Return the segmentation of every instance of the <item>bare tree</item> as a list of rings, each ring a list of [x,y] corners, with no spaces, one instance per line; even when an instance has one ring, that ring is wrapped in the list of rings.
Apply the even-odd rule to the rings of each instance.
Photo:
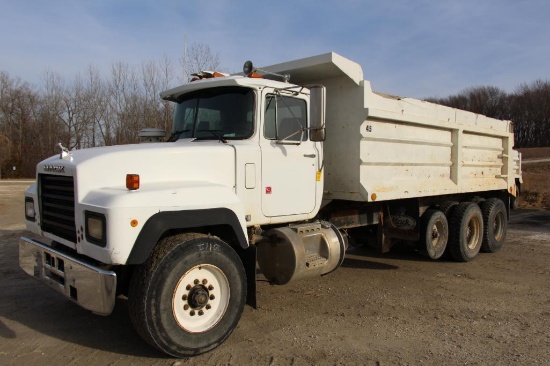
[[[180,60],[182,66],[183,76],[182,84],[188,82],[192,73],[208,70],[213,71],[219,70],[220,65],[219,54],[212,52],[209,46],[201,43],[193,43],[188,50],[184,50],[184,55]]]
[[[537,147],[550,146],[550,81],[538,80],[529,85],[527,84],[520,85],[513,96],[512,113],[514,122],[517,145],[521,147]]]
[[[162,61],[152,61],[142,64],[141,69],[141,74],[143,89],[142,93],[143,101],[143,119],[144,123],[142,127],[150,127],[161,128],[165,130],[169,130],[171,126],[172,107],[169,103],[160,99],[159,94],[164,90],[168,89],[172,79],[173,71],[170,61],[165,57]]]
[[[0,173],[8,173],[7,167],[18,166],[17,174],[29,177],[33,176],[36,164],[45,158],[58,153],[57,143],[61,142],[70,149],[130,143],[138,142],[138,131],[145,127],[155,127],[170,131],[173,112],[173,104],[159,99],[159,92],[173,87],[174,69],[169,59],[165,57],[157,61],[145,62],[135,67],[123,62],[113,63],[110,75],[105,80],[91,64],[83,74],[78,74],[68,82],[59,74],[52,72],[46,72],[42,87],[37,90],[17,78],[11,79],[7,73],[0,71],[0,169],[5,169]],[[195,71],[210,69],[219,69],[219,56],[213,53],[208,46],[195,43],[190,47],[184,62],[186,76]]]
[[[112,135],[112,139],[108,144],[125,144],[137,141],[138,137],[137,135],[142,121],[141,112],[142,97],[140,93],[139,75],[127,63],[119,62],[112,66],[112,70],[111,74],[112,78],[109,89],[109,116],[111,123],[110,128]]]
[[[435,98],[429,98],[426,100],[436,103],[480,114],[499,119],[510,119],[509,102],[509,97],[506,92],[496,87],[490,86],[482,86],[469,88],[456,95],[450,96],[446,98],[439,99]]]
[[[101,79],[99,71],[91,65],[90,65],[85,76],[82,80],[83,85],[80,103],[81,108],[80,119],[83,131],[81,142],[83,148],[87,147],[102,146],[105,144],[105,133],[104,129],[105,119],[107,112],[107,91],[104,83]]]
[[[441,99],[431,98],[428,101],[462,109],[500,119],[510,119],[514,122],[515,142],[516,147],[535,147],[550,146],[550,81],[537,80],[531,84],[520,85],[514,93],[509,94],[495,87],[477,87],[468,89],[456,95]]]
[[[25,175],[27,169],[26,158],[33,155],[37,131],[35,131],[33,122],[37,113],[37,109],[39,100],[38,95],[27,83],[22,82],[19,78],[11,79],[7,73],[0,72],[0,132],[3,136],[4,153],[2,159],[2,165],[0,169],[10,172],[10,176],[14,177]],[[7,168],[15,167],[15,172]]]

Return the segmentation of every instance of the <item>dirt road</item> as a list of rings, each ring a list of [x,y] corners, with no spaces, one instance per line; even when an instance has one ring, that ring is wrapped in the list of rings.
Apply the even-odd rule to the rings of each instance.
[[[522,160],[522,164],[533,164],[537,163],[550,162],[550,158],[544,158],[540,159],[536,159]]]
[[[550,211],[519,211],[514,213],[506,245],[499,253],[481,254],[473,262],[427,261],[412,251],[398,248],[388,255],[379,256],[367,249],[358,249],[347,254],[343,267],[328,276],[277,287],[258,279],[259,309],[247,308],[236,330],[222,346],[207,354],[186,360],[170,359],[152,349],[132,330],[124,298],[118,301],[113,314],[108,317],[96,316],[80,308],[26,275],[18,267],[18,238],[24,233],[22,192],[28,183],[0,183],[0,365],[48,364],[53,365],[293,365],[328,364],[344,365],[469,364],[504,365],[511,364],[550,365]]]

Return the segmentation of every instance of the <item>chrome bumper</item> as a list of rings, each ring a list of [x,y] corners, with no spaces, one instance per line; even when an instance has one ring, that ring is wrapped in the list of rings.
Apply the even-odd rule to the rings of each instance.
[[[112,311],[115,303],[117,278],[115,272],[104,270],[70,257],[35,240],[22,236],[19,241],[19,265],[27,274],[45,283],[82,307],[100,315],[109,315]]]

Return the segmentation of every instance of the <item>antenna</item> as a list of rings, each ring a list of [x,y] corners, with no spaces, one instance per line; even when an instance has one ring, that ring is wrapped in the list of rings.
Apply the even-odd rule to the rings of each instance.
[[[184,34],[184,45],[183,64],[183,74],[184,82],[188,82],[189,77],[187,73],[187,34]]]

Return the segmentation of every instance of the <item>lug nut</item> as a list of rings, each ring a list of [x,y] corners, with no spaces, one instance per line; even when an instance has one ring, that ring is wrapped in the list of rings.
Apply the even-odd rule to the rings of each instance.
[[[205,313],[201,310],[199,310],[198,315],[201,316]]]
[[[193,310],[190,311],[190,316],[194,316],[195,315],[195,311]]]
[[[189,290],[187,291],[191,290],[192,286],[191,285],[187,285],[186,288],[186,290]]]
[[[211,305],[209,304],[207,304],[205,308],[208,310],[211,309]]]
[[[208,288],[208,290],[212,291],[214,288],[212,285],[209,285]]]
[[[206,285],[208,283],[207,279],[203,279],[202,282],[203,285]]]
[[[189,305],[187,304],[184,305],[184,310],[187,311],[189,309]]]
[[[187,296],[185,293],[182,297],[182,300],[185,300],[183,301],[187,300]]]
[[[194,282],[195,285],[199,284],[200,281],[197,279],[195,279]]]
[[[212,294],[209,296],[210,300],[214,300],[215,298],[216,297]]]

